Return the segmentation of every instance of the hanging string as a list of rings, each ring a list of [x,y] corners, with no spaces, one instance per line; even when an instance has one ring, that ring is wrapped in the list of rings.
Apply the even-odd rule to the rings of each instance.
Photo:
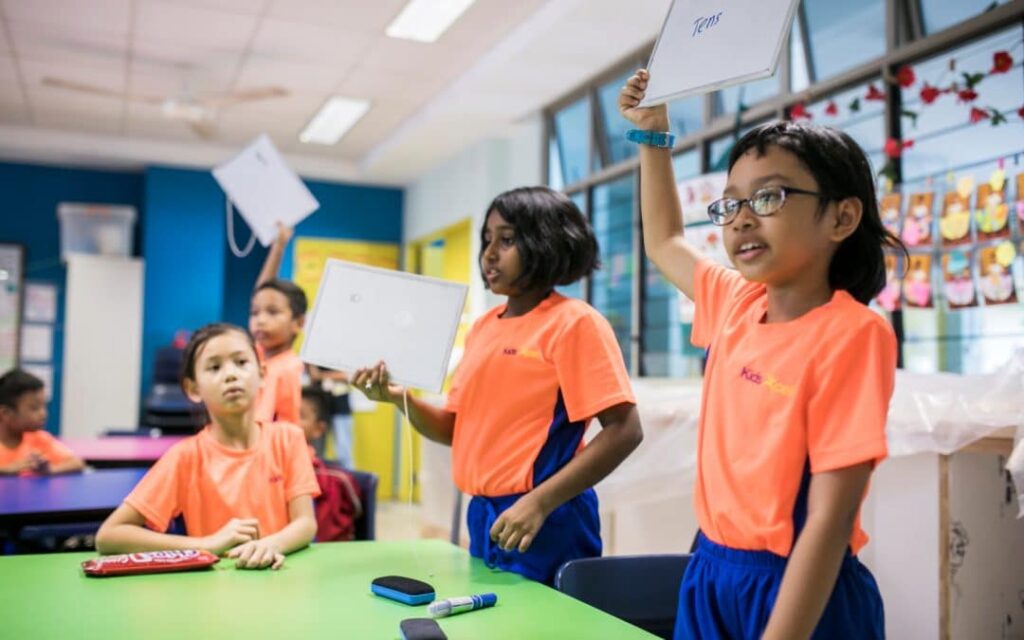
[[[245,258],[250,254],[254,247],[256,239],[254,232],[252,234],[245,249],[239,249],[235,240],[233,216],[233,207],[230,198],[225,197],[226,231],[229,246],[233,254],[238,258]]]

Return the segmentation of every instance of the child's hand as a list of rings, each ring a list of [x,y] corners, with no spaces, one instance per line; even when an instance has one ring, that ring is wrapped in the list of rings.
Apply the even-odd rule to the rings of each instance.
[[[506,551],[517,550],[522,553],[527,551],[544,522],[548,514],[541,508],[536,499],[530,492],[521,497],[510,507],[499,516],[490,530],[490,538],[501,548]]]
[[[667,105],[663,104],[651,107],[640,108],[636,107],[644,97],[649,79],[648,70],[640,69],[628,79],[619,96],[619,110],[622,116],[639,128],[646,130],[661,131],[669,131],[669,125]]]
[[[275,242],[281,246],[286,246],[292,237],[294,232],[292,228],[287,226],[278,221],[277,226],[278,230]]]
[[[17,475],[25,471],[31,471],[34,467],[34,463],[31,456],[27,456],[11,463],[0,467],[0,473],[12,475]]]
[[[27,459],[31,465],[31,470],[38,474],[44,475],[50,473],[50,464],[47,458],[37,451],[31,451]]]
[[[227,558],[236,559],[236,567],[240,569],[261,569],[269,566],[273,570],[279,569],[285,561],[285,557],[276,544],[266,539],[248,541],[228,551]]]
[[[380,402],[396,403],[397,399],[402,397],[403,389],[400,385],[394,385],[389,382],[389,373],[384,363],[380,362],[373,367],[358,369],[353,375],[350,384],[364,394],[368,399]]]
[[[241,519],[233,518],[217,532],[204,538],[201,546],[212,553],[219,555],[230,549],[259,538],[259,531],[258,520],[254,518]]]

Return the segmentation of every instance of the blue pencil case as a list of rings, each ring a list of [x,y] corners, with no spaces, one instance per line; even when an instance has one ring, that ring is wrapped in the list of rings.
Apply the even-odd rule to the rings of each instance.
[[[401,576],[383,576],[373,580],[371,584],[371,591],[376,595],[412,606],[430,603],[435,599],[435,589],[427,583],[414,579]]]

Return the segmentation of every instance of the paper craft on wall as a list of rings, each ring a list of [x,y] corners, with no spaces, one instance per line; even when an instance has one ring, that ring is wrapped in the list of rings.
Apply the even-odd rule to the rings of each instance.
[[[1009,219],[1009,207],[1005,200],[1005,181],[1000,181],[998,190],[991,182],[983,184],[978,187],[975,207],[975,222],[977,226],[979,241],[1007,238],[1010,236]]]
[[[1013,263],[1017,255],[1013,242],[1006,241],[996,245],[983,247],[978,251],[979,274],[979,286],[982,294],[987,304],[1001,304],[1012,303],[1017,301],[1012,270]]]
[[[783,45],[787,39],[799,0],[737,0],[728,3],[712,0],[675,0],[670,7],[648,65],[651,76],[642,106],[651,106],[689,95],[702,94],[718,89],[770,76],[775,72]]]
[[[932,236],[933,204],[934,196],[933,192],[912,193],[906,215],[903,222],[903,228],[901,236],[905,244],[909,247],[921,246],[931,244]]]
[[[900,283],[898,270],[898,266],[900,261],[896,255],[886,253],[884,258],[886,273],[886,283],[883,289],[875,298],[876,302],[885,310],[891,312],[900,308]]]
[[[931,254],[910,254],[906,277],[904,278],[903,287],[904,299],[907,305],[911,307],[928,308],[932,307],[931,275]]]
[[[1024,234],[1024,172],[1017,175],[1017,195],[1016,210],[1019,223],[1019,227]]]
[[[948,308],[956,309],[978,305],[977,301],[971,267],[971,255],[970,250],[960,249],[955,249],[943,254],[942,263],[944,278],[944,292]]]
[[[970,242],[970,214],[968,197],[956,191],[945,193],[943,210],[940,219],[940,230],[943,246],[956,246]]]
[[[728,174],[724,171],[711,173],[677,182],[677,187],[684,218],[684,224],[699,224],[708,222],[707,207],[714,201],[721,198],[726,187]]]
[[[880,201],[880,212],[883,224],[891,233],[898,236],[900,232],[900,217],[902,197],[900,193],[891,193],[882,197]]]

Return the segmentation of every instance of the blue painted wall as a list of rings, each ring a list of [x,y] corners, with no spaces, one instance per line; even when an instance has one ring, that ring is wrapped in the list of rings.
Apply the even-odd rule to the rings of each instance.
[[[64,302],[66,270],[60,259],[59,225],[56,212],[59,202],[77,202],[131,205],[140,213],[143,209],[143,173],[131,173],[73,169],[21,164],[0,163],[0,190],[4,202],[0,218],[0,242],[22,243],[26,248],[26,281],[54,284],[58,289],[58,305],[53,344],[54,386],[51,392],[47,430],[56,433],[60,423],[61,390],[63,342]],[[136,255],[140,245],[135,241]]]
[[[0,216],[0,240],[25,244],[28,250],[28,280],[53,282],[60,287],[58,326],[63,322],[64,267],[59,262],[59,229],[56,216],[57,202],[72,201],[134,205],[138,210],[136,253],[145,259],[142,383],[141,394],[149,393],[155,350],[171,342],[178,329],[192,330],[208,322],[223,320],[246,326],[251,291],[267,251],[258,244],[248,258],[238,259],[231,253],[226,241],[223,194],[208,171],[153,166],[142,173],[92,171],[0,163],[0,187],[7,197],[5,210]],[[312,181],[306,182],[322,207],[296,228],[296,236],[304,236],[400,243],[402,224],[402,190]],[[59,424],[60,361],[64,348],[59,330],[54,344],[56,386],[48,428],[55,433]],[[246,224],[236,217],[237,244],[244,246],[250,234]],[[292,247],[287,248],[281,271],[284,278],[292,275]]]

